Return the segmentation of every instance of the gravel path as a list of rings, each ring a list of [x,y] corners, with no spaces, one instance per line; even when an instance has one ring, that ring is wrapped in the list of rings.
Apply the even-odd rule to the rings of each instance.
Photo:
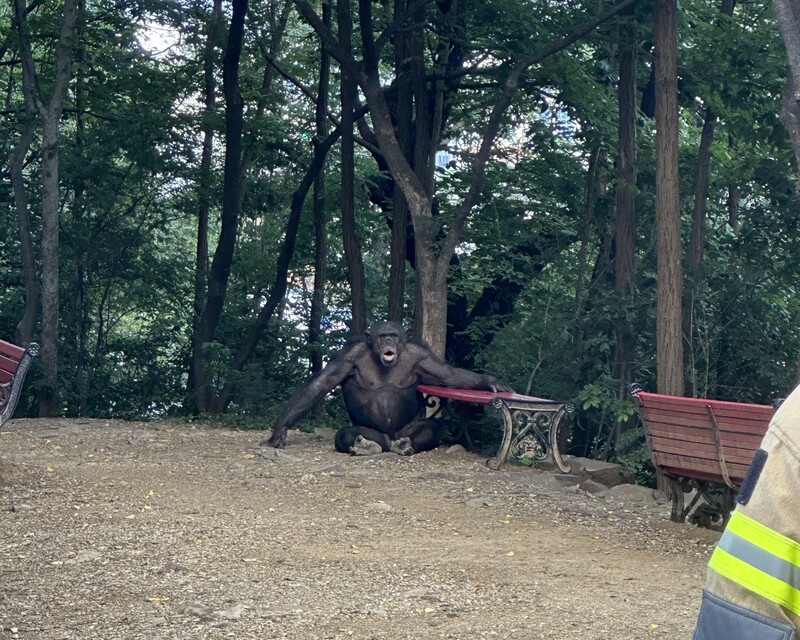
[[[649,490],[625,484],[592,496],[579,488],[577,479],[515,466],[491,473],[477,455],[443,449],[402,459],[392,454],[357,459],[333,452],[330,431],[310,435],[291,431],[286,450],[259,449],[262,433],[177,424],[60,420],[16,420],[0,431],[0,638],[102,640],[223,638],[279,640],[354,639],[653,639],[689,640],[697,614],[707,560],[719,533],[669,522],[669,505],[657,504]]]

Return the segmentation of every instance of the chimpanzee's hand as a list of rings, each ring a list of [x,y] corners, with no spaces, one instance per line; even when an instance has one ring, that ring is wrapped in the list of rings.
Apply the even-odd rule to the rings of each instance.
[[[492,376],[488,376],[490,389],[494,392],[513,392],[513,388],[505,382],[501,381],[496,378]]]
[[[270,446],[274,448],[285,448],[286,444],[286,429],[275,429],[270,438],[261,441],[261,446]]]

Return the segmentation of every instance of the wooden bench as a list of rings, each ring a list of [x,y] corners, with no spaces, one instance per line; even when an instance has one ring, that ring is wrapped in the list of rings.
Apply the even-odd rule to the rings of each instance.
[[[39,345],[31,342],[26,349],[11,343],[0,340],[0,428],[12,418],[17,405],[25,378],[33,358],[39,354]]]
[[[732,509],[735,495],[743,480],[755,452],[759,447],[774,412],[774,406],[673,396],[645,392],[635,383],[629,388],[643,425],[653,464],[665,477],[672,495],[672,521],[683,522],[702,496],[713,512],[726,519]],[[684,509],[684,493],[694,488],[698,490],[690,506]]]
[[[576,406],[570,402],[561,402],[513,393],[460,389],[426,385],[418,385],[418,390],[427,396],[464,402],[491,406],[500,412],[503,420],[504,431],[502,443],[497,454],[486,462],[492,470],[498,470],[509,456],[521,460],[527,459],[532,462],[548,461],[554,463],[562,472],[569,473],[570,467],[562,460],[558,443],[558,432],[563,416],[574,411]]]

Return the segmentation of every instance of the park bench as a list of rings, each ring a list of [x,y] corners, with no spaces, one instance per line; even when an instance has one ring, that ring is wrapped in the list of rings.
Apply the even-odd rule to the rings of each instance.
[[[574,404],[570,402],[561,402],[508,392],[498,392],[462,389],[425,385],[418,385],[418,390],[429,398],[446,399],[482,405],[489,405],[501,414],[504,428],[502,443],[496,455],[487,461],[487,465],[494,470],[498,470],[509,457],[531,463],[549,462],[555,465],[563,472],[568,473],[571,468],[562,459],[559,449],[559,430],[562,418],[575,410]]]
[[[0,340],[0,428],[13,416],[20,396],[23,383],[33,358],[39,354],[39,345],[31,342],[25,349],[14,344]]]
[[[643,425],[653,464],[667,482],[672,499],[671,520],[683,523],[702,497],[708,507],[708,511],[726,520],[733,507],[733,501],[765,433],[775,410],[774,406],[675,396],[644,392],[638,384],[633,384],[629,389]],[[684,509],[684,493],[696,489],[695,495],[689,506]]]

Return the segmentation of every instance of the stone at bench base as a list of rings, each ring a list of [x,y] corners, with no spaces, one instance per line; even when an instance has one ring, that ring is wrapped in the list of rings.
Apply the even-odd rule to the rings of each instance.
[[[571,466],[571,473],[584,479],[589,479],[604,485],[610,488],[624,483],[621,464],[613,463],[581,457],[564,456],[564,462]]]

